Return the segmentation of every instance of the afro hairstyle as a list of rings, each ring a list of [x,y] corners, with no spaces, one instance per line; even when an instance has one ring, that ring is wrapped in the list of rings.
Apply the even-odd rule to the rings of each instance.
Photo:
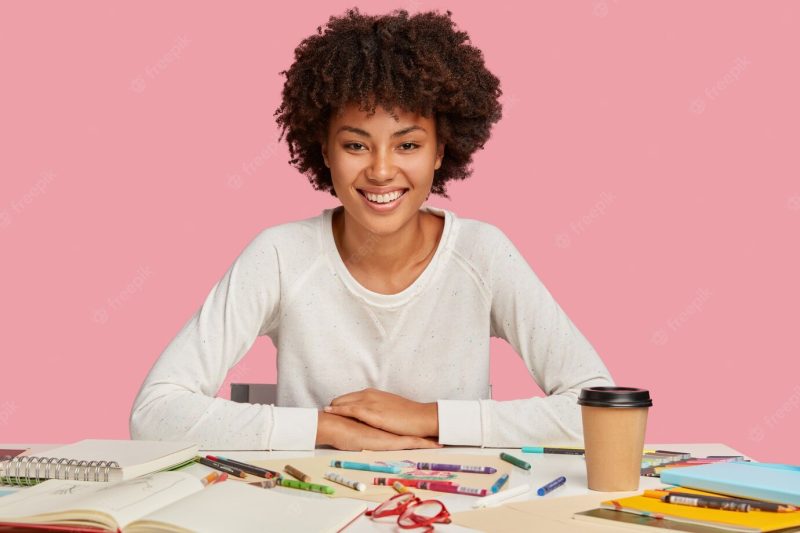
[[[335,196],[330,170],[324,163],[321,142],[326,135],[332,114],[348,105],[357,104],[361,110],[373,115],[376,105],[388,110],[400,109],[435,119],[438,142],[446,144],[442,165],[434,173],[431,193],[446,197],[446,183],[451,180],[463,180],[471,175],[472,156],[489,138],[492,124],[500,120],[502,114],[500,80],[486,68],[481,50],[471,45],[467,33],[456,29],[449,10],[443,15],[433,11],[411,15],[403,8],[381,16],[361,14],[357,8],[349,8],[342,17],[331,16],[326,26],[317,28],[317,33],[304,39],[294,51],[294,61],[289,69],[279,73],[286,76],[281,104],[274,114],[281,131],[279,141],[286,135],[291,157],[289,163],[306,175],[315,189],[325,191]]]

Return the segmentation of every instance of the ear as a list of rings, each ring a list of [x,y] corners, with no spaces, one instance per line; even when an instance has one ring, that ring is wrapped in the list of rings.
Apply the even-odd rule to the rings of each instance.
[[[444,155],[445,144],[440,142],[437,145],[437,152],[434,169],[438,170],[441,166]]]
[[[320,141],[321,145],[321,152],[323,157],[324,163],[326,167],[330,167],[330,165],[328,161],[327,144],[327,139],[323,139]]]

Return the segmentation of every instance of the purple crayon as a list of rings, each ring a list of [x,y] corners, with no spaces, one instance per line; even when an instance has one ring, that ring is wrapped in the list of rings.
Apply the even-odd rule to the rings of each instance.
[[[447,471],[486,474],[492,474],[496,473],[497,469],[492,467],[482,466],[463,465],[451,464],[430,463],[424,462],[418,462],[415,468],[422,470]]]

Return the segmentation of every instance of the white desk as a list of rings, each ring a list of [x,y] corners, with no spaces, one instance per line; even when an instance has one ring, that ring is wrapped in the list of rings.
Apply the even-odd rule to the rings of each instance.
[[[535,489],[562,475],[568,479],[566,484],[546,497],[550,498],[591,494],[588,490],[583,456],[531,454],[522,454],[519,449],[473,448],[447,448],[425,451],[445,455],[452,453],[463,453],[498,456],[503,450],[525,459],[532,465],[532,473],[526,474],[517,468],[513,469],[506,487],[512,487],[528,482],[535,488],[529,493],[507,500],[503,503],[540,498],[535,494]],[[321,449],[313,452],[283,451],[224,451],[225,456],[245,462],[256,460],[303,457],[318,455],[345,456],[349,453],[336,450]],[[744,455],[723,444],[701,443],[697,444],[646,444],[645,449],[663,449],[689,452],[696,456],[719,455]],[[401,530],[392,522],[376,523],[363,515],[347,529],[347,533],[373,532],[395,533]],[[476,497],[444,494],[436,498],[444,502],[451,513],[470,510]],[[584,532],[609,533],[614,529],[572,520],[565,532]],[[0,449],[31,448],[32,454],[46,455],[46,450],[62,445],[0,444]],[[298,497],[320,498],[324,495],[278,487],[273,489]],[[459,532],[476,531],[453,524],[437,525],[435,529],[445,532]],[[639,490],[662,486],[660,479],[642,477]],[[597,493],[597,504],[606,498],[607,493]],[[530,531],[537,531],[535,524],[531,524]],[[214,450],[203,450],[210,453]]]

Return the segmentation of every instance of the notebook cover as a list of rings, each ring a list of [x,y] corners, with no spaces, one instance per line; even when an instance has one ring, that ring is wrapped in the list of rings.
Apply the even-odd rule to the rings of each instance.
[[[680,522],[667,519],[624,512],[603,508],[598,508],[577,513],[572,517],[577,520],[597,523],[621,529],[645,531],[657,529],[679,531],[691,533],[719,533],[724,530],[717,527],[691,523]],[[800,532],[800,528],[792,528],[781,533]]]
[[[716,524],[740,531],[777,531],[789,528],[800,527],[800,511],[788,513],[762,512],[743,512],[696,507],[662,502],[660,499],[647,497],[641,495],[604,501],[601,506],[607,509],[643,515],[659,517],[676,521],[685,521],[707,525]]]
[[[0,533],[42,533],[49,532],[72,533],[107,533],[109,530],[102,528],[95,528],[71,526],[40,524],[30,524],[7,522],[2,522],[0,525]]]
[[[120,469],[111,469],[111,481],[122,481],[168,468],[193,458],[199,450],[199,446],[189,442],[99,439],[85,439],[75,443],[43,451],[35,456],[55,457],[90,461],[97,460],[115,461],[120,465]]]
[[[667,470],[661,473],[661,480],[665,483],[746,498],[796,505],[800,505],[800,468],[787,465],[764,464],[751,462],[734,462],[732,463],[721,463]]]

